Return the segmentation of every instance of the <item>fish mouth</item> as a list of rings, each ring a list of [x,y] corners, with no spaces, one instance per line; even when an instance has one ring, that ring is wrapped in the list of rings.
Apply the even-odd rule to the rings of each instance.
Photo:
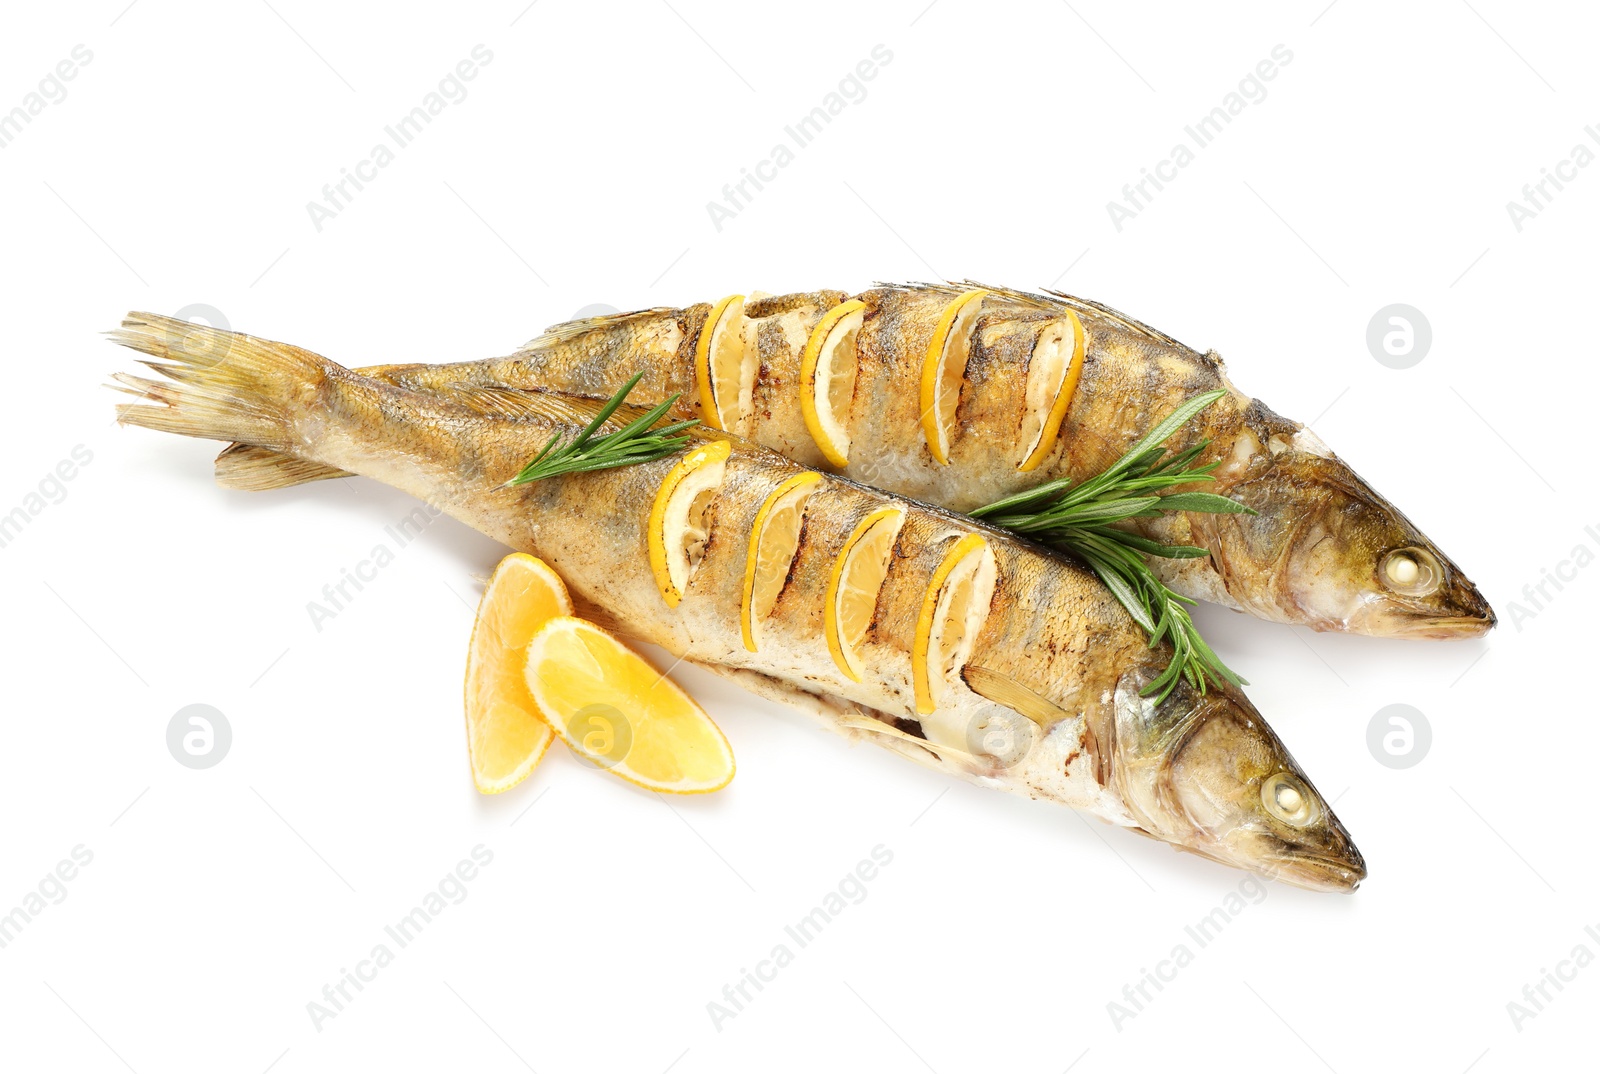
[[[1468,639],[1483,637],[1496,626],[1498,618],[1493,609],[1474,587],[1466,586],[1445,602],[1445,611],[1417,609],[1405,609],[1377,616],[1378,634],[1390,637],[1438,640]]]
[[[1480,638],[1486,635],[1497,623],[1497,615],[1485,604],[1483,614],[1479,615],[1407,617],[1394,622],[1383,632],[1385,636],[1414,639],[1447,640]]]
[[[1177,846],[1176,849],[1234,868],[1239,868],[1294,887],[1324,893],[1353,894],[1367,875],[1367,868],[1363,857],[1352,843],[1336,853],[1320,853],[1315,851],[1293,848],[1250,860],[1241,860],[1236,856],[1199,846]],[[1162,839],[1136,826],[1131,830],[1155,839]]]
[[[1265,871],[1273,879],[1301,888],[1320,892],[1353,893],[1367,876],[1366,864],[1360,853],[1351,845],[1346,856],[1326,855],[1308,852],[1293,852],[1273,859]]]

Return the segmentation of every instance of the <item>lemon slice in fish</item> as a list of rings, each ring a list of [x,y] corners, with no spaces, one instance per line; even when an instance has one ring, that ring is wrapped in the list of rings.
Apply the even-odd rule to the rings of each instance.
[[[707,532],[704,514],[712,496],[722,480],[731,445],[726,439],[696,447],[671,469],[658,489],[650,512],[647,535],[650,564],[661,593],[669,608],[677,606],[703,553]]]
[[[779,485],[763,502],[752,524],[741,600],[741,629],[744,646],[748,652],[757,652],[760,625],[770,615],[784,584],[798,546],[798,540],[807,502],[823,478],[812,471],[792,476]]]
[[[812,330],[802,354],[801,369],[801,406],[806,427],[827,460],[839,468],[847,465],[850,437],[843,424],[853,397],[857,370],[855,340],[865,318],[865,302],[850,299],[830,309]]]
[[[1022,429],[1022,442],[1030,445],[1018,467],[1022,472],[1037,469],[1054,448],[1062,422],[1081,374],[1085,350],[1084,328],[1076,315],[1069,310],[1062,318],[1048,323],[1040,331],[1030,360],[1025,388],[1026,406]]]
[[[976,289],[961,294],[946,306],[939,316],[922,365],[920,383],[921,427],[935,461],[947,465],[952,429],[970,349],[973,326],[988,290]]]
[[[929,580],[915,631],[912,654],[914,691],[918,714],[926,715],[934,712],[949,680],[960,672],[988,613],[998,571],[994,556],[983,536],[970,534],[954,542]]]
[[[603,629],[580,618],[556,617],[544,624],[528,645],[525,667],[526,688],[543,716],[573,751],[624,779],[652,790],[679,793],[705,793],[725,787],[736,773],[733,755],[727,740],[703,709],[673,682]]]
[[[470,642],[464,689],[469,758],[476,788],[483,794],[499,794],[519,784],[539,762],[555,735],[539,715],[527,687],[523,671],[528,643],[538,628],[554,617],[571,615],[573,606],[563,582],[547,564],[525,553],[515,553],[504,558],[491,576],[479,607]]]
[[[833,565],[825,595],[824,630],[827,643],[837,666],[853,681],[862,682],[864,667],[860,649],[873,619],[878,595],[886,575],[894,544],[905,518],[904,510],[890,507],[874,511],[859,523],[848,539]]]
[[[751,411],[753,391],[757,368],[757,353],[745,347],[743,314],[745,299],[743,295],[731,295],[720,300],[709,312],[696,342],[695,371],[703,423],[713,428],[736,432],[740,430],[743,420]]]

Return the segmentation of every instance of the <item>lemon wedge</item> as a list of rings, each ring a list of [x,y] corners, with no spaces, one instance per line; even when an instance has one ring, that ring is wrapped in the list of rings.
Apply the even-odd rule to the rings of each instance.
[[[971,533],[954,542],[929,580],[916,626],[912,654],[915,701],[919,715],[933,714],[950,679],[959,673],[987,616],[997,577],[996,559],[983,536]]]
[[[853,398],[857,368],[855,341],[865,317],[866,304],[859,300],[849,300],[830,309],[819,321],[810,334],[803,350],[801,364],[801,408],[806,427],[826,459],[835,466],[843,467],[848,464],[850,436],[843,423]]]
[[[669,607],[677,606],[702,555],[707,534],[705,511],[713,494],[723,479],[725,464],[731,450],[731,441],[718,440],[693,449],[669,471],[657,491],[648,520],[647,540],[651,568],[663,597]]]
[[[983,289],[974,289],[963,293],[948,304],[939,316],[922,365],[920,387],[921,427],[935,461],[941,464],[948,464],[951,434],[966,366],[969,359],[973,325],[982,307],[982,300],[989,292]]]
[[[741,295],[731,295],[720,300],[709,312],[696,342],[695,371],[703,423],[712,428],[741,433],[744,419],[751,412],[758,353],[746,348],[743,312],[746,299]]]
[[[874,511],[860,522],[849,537],[833,565],[825,595],[824,614],[824,632],[829,649],[838,667],[854,682],[862,681],[864,667],[860,649],[873,620],[878,595],[886,575],[895,541],[905,518],[905,512],[899,508],[889,507]]]
[[[712,792],[729,784],[736,770],[729,742],[704,711],[682,689],[605,630],[578,617],[556,617],[545,623],[528,644],[525,668],[526,687],[540,713],[573,751],[624,779],[652,790],[684,794]]]
[[[780,484],[762,503],[752,525],[743,584],[741,607],[741,629],[744,646],[748,652],[757,652],[760,624],[770,615],[785,582],[797,549],[807,501],[823,479],[816,472],[805,472],[791,477]]]
[[[571,615],[573,607],[565,585],[549,566],[533,556],[517,552],[504,558],[491,576],[479,606],[469,648],[464,690],[469,757],[475,785],[482,794],[499,794],[522,782],[538,763],[554,737],[550,728],[538,715],[523,675],[526,648],[535,631],[552,618]]]
[[[1085,352],[1085,332],[1075,312],[1067,311],[1064,316],[1045,325],[1038,335],[1029,364],[1025,388],[1026,408],[1022,430],[1022,442],[1030,445],[1018,467],[1022,471],[1030,471],[1040,466],[1054,448],[1061,426],[1080,376]]]

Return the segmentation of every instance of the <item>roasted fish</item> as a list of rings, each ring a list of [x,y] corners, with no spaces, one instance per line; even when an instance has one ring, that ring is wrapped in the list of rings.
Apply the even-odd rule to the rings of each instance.
[[[1071,806],[1224,863],[1318,890],[1351,891],[1366,874],[1362,858],[1337,818],[1248,700],[1232,687],[1199,693],[1183,683],[1160,703],[1140,693],[1168,662],[1099,582],[1076,563],[970,519],[814,470],[723,432],[698,428],[686,448],[651,462],[508,484],[553,437],[573,438],[597,412],[595,402],[552,393],[485,388],[420,393],[353,372],[305,350],[144,314],[131,314],[112,338],[149,356],[166,381],[118,374],[118,382],[146,403],[119,407],[121,423],[285,453],[302,463],[373,477],[419,497],[512,548],[535,554],[558,571],[578,601],[610,625],[822,718],[832,727],[977,783]]]
[[[1461,570],[1402,514],[1333,454],[1311,430],[1233,388],[1217,353],[1202,354],[1101,304],[1057,294],[1041,295],[966,284],[881,286],[854,296],[838,291],[727,299],[680,309],[660,308],[557,325],[508,358],[440,365],[381,367],[362,371],[406,388],[488,387],[541,388],[605,399],[642,370],[635,402],[654,403],[677,393],[676,417],[693,417],[760,443],[805,466],[823,468],[885,490],[963,512],[1061,476],[1081,480],[1101,471],[1183,401],[1221,387],[1230,393],[1173,440],[1173,451],[1209,438],[1206,460],[1222,460],[1210,489],[1251,506],[1256,515],[1172,513],[1134,523],[1152,540],[1208,548],[1210,557],[1153,563],[1174,591],[1277,621],[1372,635],[1435,638],[1479,637],[1495,624],[1494,612]],[[247,446],[221,456],[218,480],[241,489],[274,487],[337,473],[328,467],[292,464]]]

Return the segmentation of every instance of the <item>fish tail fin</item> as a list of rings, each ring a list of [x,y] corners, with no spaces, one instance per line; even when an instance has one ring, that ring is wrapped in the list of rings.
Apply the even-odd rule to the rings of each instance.
[[[161,406],[126,404],[117,407],[118,422],[187,436],[245,443],[283,451],[292,444],[292,409],[307,402],[328,376],[343,369],[333,362],[300,348],[156,314],[133,312],[108,336],[115,342],[160,360],[144,362],[169,380],[161,381],[119,373],[113,376],[123,390]]]
[[[219,454],[214,463],[215,480],[220,487],[243,491],[265,491],[286,488],[320,480],[352,476],[347,472],[330,466],[254,445],[235,443]]]
[[[214,478],[220,487],[242,491],[267,491],[293,487],[311,482],[351,476],[347,471],[250,444],[234,443],[219,454],[214,463]],[[401,386],[399,378],[403,374],[428,370],[434,367],[414,363],[363,367],[352,371],[367,378]]]

